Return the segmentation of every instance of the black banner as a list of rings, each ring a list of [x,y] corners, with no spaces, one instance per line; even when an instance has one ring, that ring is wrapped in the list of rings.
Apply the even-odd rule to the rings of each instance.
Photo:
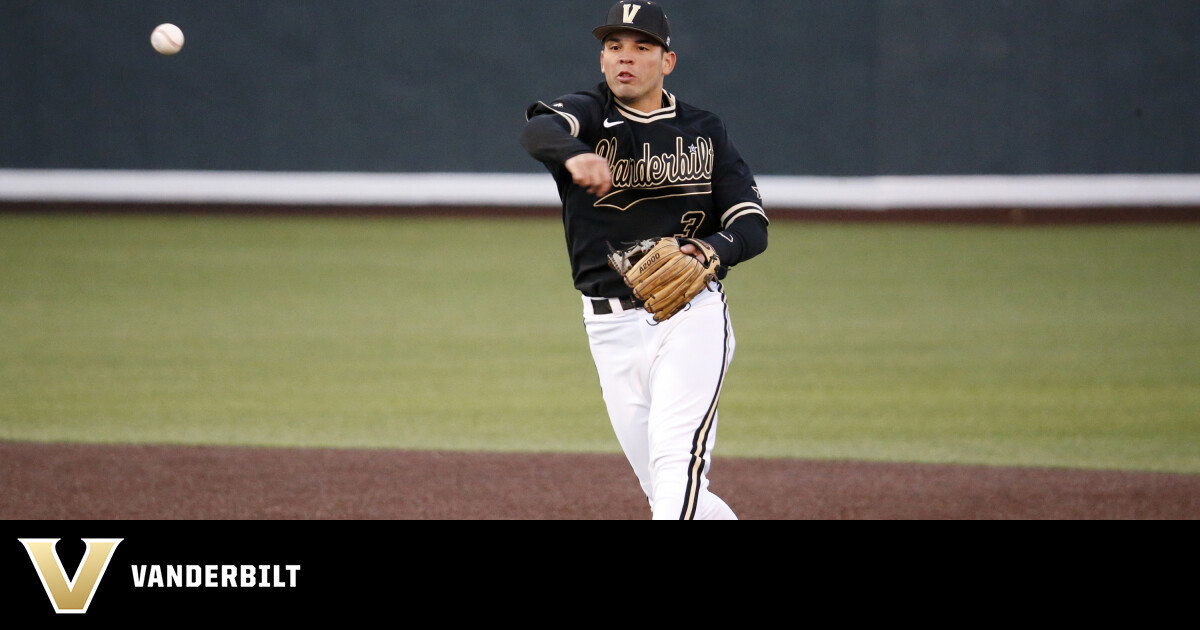
[[[241,622],[256,620],[312,620],[333,614],[345,619],[369,619],[403,610],[402,617],[412,619],[434,612],[460,617],[485,612],[487,602],[509,599],[516,588],[547,593],[562,585],[566,556],[548,556],[551,547],[514,544],[517,539],[467,531],[479,526],[495,533],[496,524],[422,522],[286,521],[12,521],[0,523],[0,576],[7,618],[24,621],[82,623],[86,620],[171,620]],[[516,571],[528,574],[519,581],[496,578]],[[455,603],[466,597],[473,603],[469,607]],[[443,610],[448,597],[452,609]]]

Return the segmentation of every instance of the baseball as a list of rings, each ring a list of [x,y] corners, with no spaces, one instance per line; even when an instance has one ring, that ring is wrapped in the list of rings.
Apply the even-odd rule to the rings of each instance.
[[[156,51],[164,55],[173,55],[179,52],[182,48],[184,44],[184,36],[182,31],[178,26],[169,23],[165,23],[158,26],[153,30],[150,40],[153,47]]]

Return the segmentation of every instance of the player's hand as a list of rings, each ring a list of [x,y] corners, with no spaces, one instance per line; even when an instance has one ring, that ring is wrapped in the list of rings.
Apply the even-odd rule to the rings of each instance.
[[[572,175],[574,183],[584,189],[589,193],[598,196],[602,196],[608,193],[612,188],[612,177],[607,160],[594,153],[582,153],[567,160],[564,165]]]
[[[707,257],[699,248],[694,245],[689,243],[684,243],[680,248],[680,252],[693,257],[700,261],[702,263],[707,263]]]

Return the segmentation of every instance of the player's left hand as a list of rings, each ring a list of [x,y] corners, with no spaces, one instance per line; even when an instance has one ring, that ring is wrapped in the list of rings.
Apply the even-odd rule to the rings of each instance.
[[[707,257],[702,249],[691,243],[685,243],[680,246],[680,251],[684,254],[694,257],[701,263],[707,263]]]

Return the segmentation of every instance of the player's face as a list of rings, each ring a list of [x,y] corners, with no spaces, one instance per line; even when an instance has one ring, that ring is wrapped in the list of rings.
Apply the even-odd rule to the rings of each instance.
[[[609,87],[617,98],[627,105],[640,111],[648,112],[660,109],[664,78],[672,72],[676,61],[675,53],[666,51],[660,44],[643,34],[633,31],[619,31],[607,37],[602,47],[601,66]]]

